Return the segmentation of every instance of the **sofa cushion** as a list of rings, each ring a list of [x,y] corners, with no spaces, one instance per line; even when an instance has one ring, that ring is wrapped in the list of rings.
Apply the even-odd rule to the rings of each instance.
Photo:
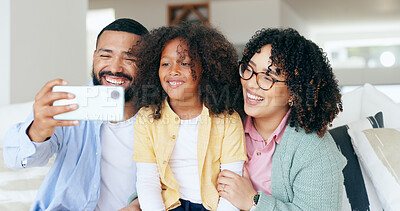
[[[17,170],[10,169],[5,166],[3,159],[1,155],[0,160],[0,210],[29,210],[29,208],[36,196],[36,194],[42,182],[54,161],[54,157],[50,159],[49,163],[46,166],[42,167],[29,168]],[[3,155],[3,150],[0,148],[0,154]]]
[[[361,118],[361,104],[363,93],[364,88],[361,86],[354,90],[347,93],[343,95],[342,96],[343,111],[339,113],[337,117],[333,120],[331,127],[334,128],[339,126],[344,125],[350,122],[358,120]]]
[[[391,128],[377,128],[373,129],[361,130],[349,129],[348,132],[350,136],[356,153],[362,165],[365,169],[367,174],[371,180],[377,193],[384,210],[400,210],[400,153],[399,155],[400,147],[400,130]]]
[[[370,84],[365,84],[363,87],[364,92],[361,104],[361,116],[364,117],[371,115],[379,111],[383,112],[385,127],[388,128],[400,128],[400,106],[387,96],[378,90]]]
[[[347,160],[347,164],[343,170],[345,190],[346,190],[346,195],[350,204],[352,210],[368,210],[370,204],[362,173],[358,159],[354,151],[351,141],[351,139],[347,131],[349,127],[348,125],[345,125],[329,130],[330,133],[334,139],[341,153],[345,156]],[[360,128],[383,128],[383,117],[382,112],[378,112],[375,116],[371,116],[352,123],[350,125],[351,127]]]

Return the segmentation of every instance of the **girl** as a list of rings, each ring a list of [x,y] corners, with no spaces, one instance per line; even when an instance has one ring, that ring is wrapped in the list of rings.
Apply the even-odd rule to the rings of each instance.
[[[301,36],[294,29],[262,29],[255,34],[247,44],[239,68],[243,90],[244,109],[247,116],[244,123],[248,161],[245,166],[246,170],[243,176],[236,175],[228,171],[222,171],[218,180],[218,189],[221,197],[226,198],[237,207],[243,210],[339,210],[341,206],[341,198],[343,183],[342,170],[347,162],[338,150],[331,136],[326,132],[328,125],[342,108],[338,86],[324,53],[317,45]]]
[[[244,135],[240,117],[234,108],[239,108],[236,104],[236,99],[240,94],[239,81],[236,72],[236,57],[234,48],[221,34],[211,27],[186,23],[177,26],[163,27],[152,31],[149,36],[145,37],[138,59],[138,70],[135,86],[138,106],[144,107],[139,111],[135,124],[134,147],[134,159],[137,163],[137,188],[138,196],[142,210],[218,210],[238,210],[227,201],[223,199],[219,200],[216,182],[220,169],[228,169],[240,174],[246,157]]]

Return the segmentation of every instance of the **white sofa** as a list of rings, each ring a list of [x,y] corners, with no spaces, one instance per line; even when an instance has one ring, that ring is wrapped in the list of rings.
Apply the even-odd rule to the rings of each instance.
[[[346,131],[351,139],[351,143],[359,162],[369,201],[371,211],[382,210],[400,210],[400,158],[399,154],[400,148],[400,104],[396,104],[387,96],[368,83],[365,85],[343,95],[342,99],[343,103],[343,110],[333,122],[331,129],[346,125]],[[371,123],[365,118],[369,116],[373,116],[379,112],[383,112],[383,118],[384,128],[372,129]],[[380,133],[385,134],[390,132],[390,135],[379,137],[375,134],[379,141],[378,147],[374,144],[372,139],[367,137],[368,132]],[[344,190],[343,201],[343,206],[342,210],[352,210]]]
[[[0,152],[1,156],[0,161],[0,210],[4,211],[29,210],[30,205],[34,199],[41,183],[50,168],[51,163],[43,167],[23,169],[21,170],[13,170],[6,167],[3,161],[3,139],[6,132],[13,124],[24,121],[31,111],[33,102],[29,102],[25,103],[15,104],[4,106],[0,106]]]
[[[0,106],[0,151],[1,155],[0,168],[0,210],[28,210],[30,204],[34,199],[38,188],[49,169],[51,163],[44,167],[19,170],[18,171],[9,169],[5,166],[2,155],[3,145],[3,139],[6,132],[12,125],[18,122],[24,121],[32,109],[32,102],[4,106]],[[389,98],[369,84],[365,84],[364,86],[348,93],[343,96],[343,101],[344,111],[337,117],[333,123],[332,128],[347,124],[357,124],[358,121],[362,121],[365,117],[374,115],[378,112],[382,110],[384,122],[386,128],[400,128],[400,105],[395,103]],[[396,195],[400,198],[400,192],[396,193],[399,180],[389,183],[393,190],[387,190],[386,184],[376,187],[376,181],[371,180],[370,176],[374,177],[383,175],[371,175],[368,171],[369,167],[365,165],[364,160],[360,160],[361,167],[368,195],[371,211],[380,210],[386,206],[386,210],[393,210],[395,208],[387,207],[397,203],[385,200],[384,195],[379,195],[382,191],[386,191],[395,196],[389,200],[397,200]],[[343,206],[342,210],[346,211],[351,209],[344,190],[343,201]],[[400,138],[398,144],[395,148],[400,146]],[[400,170],[400,166],[394,167]],[[395,165],[400,165],[400,161]],[[357,152],[357,148],[353,146]]]

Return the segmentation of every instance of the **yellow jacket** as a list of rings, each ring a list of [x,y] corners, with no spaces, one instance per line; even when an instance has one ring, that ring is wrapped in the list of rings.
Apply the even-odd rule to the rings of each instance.
[[[214,115],[204,105],[200,119],[197,142],[199,176],[201,184],[201,191],[202,203],[205,208],[209,210],[216,210],[218,205],[219,196],[216,187],[217,176],[220,172],[220,165],[223,164],[247,160],[244,135],[243,127],[240,117],[236,112],[231,115],[227,114]],[[172,111],[167,101],[163,102],[161,114],[161,118],[155,121],[152,115],[153,111],[149,108],[143,108],[139,110],[134,126],[135,130],[134,137],[134,161],[148,163],[157,163],[161,183],[162,195],[166,209],[167,210],[173,209],[180,205],[179,198],[179,186],[170,168],[168,162],[174,148],[178,134],[180,122],[179,116]]]

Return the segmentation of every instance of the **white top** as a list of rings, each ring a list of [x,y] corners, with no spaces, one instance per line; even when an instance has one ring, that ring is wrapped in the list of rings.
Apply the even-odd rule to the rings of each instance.
[[[116,123],[104,122],[101,127],[101,171],[100,194],[99,200],[95,210],[100,211],[118,210],[126,206],[129,196],[136,191],[136,163],[132,160],[133,152],[134,123],[136,119],[136,115],[125,121]]]
[[[198,171],[197,148],[197,139],[200,116],[197,117],[189,120],[181,120],[178,135],[174,149],[169,160],[169,164],[174,175],[179,185],[180,197],[193,203],[202,203],[201,198],[200,180]],[[137,163],[138,195],[142,211],[147,211],[166,210],[161,196],[161,186],[156,163]],[[227,169],[241,175],[243,167],[244,161],[233,162],[235,163],[223,164],[221,165],[221,169]],[[218,206],[218,210],[238,210],[228,201],[222,198],[221,198]]]
[[[199,175],[197,155],[197,139],[200,116],[196,117],[196,118],[188,120],[181,120],[178,135],[175,146],[173,150],[169,161],[169,165],[179,185],[180,198],[191,201],[193,203],[202,203],[201,198],[200,180]]]

